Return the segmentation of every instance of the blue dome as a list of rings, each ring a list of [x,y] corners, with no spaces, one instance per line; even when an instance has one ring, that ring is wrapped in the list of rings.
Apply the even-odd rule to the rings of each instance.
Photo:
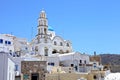
[[[48,26],[48,30],[50,31],[54,31],[54,29],[50,26]]]

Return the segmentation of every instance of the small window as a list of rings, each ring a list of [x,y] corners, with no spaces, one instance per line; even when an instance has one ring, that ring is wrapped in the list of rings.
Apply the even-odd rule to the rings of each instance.
[[[73,65],[75,64],[71,64],[71,67],[75,66]]]
[[[80,60],[80,65],[82,62],[82,60]]]
[[[11,45],[11,43],[12,42],[8,41],[8,44]]]
[[[7,42],[9,41],[5,41],[5,44],[9,43]]]
[[[51,65],[51,63],[48,63],[48,65]]]
[[[96,63],[93,63],[93,67],[96,68]]]
[[[0,43],[3,43],[3,39],[0,39]]]
[[[54,63],[48,63],[48,65],[54,66]]]
[[[47,31],[45,27],[44,32],[46,35],[47,33]]]
[[[63,46],[63,44],[64,43],[60,42],[60,46]]]
[[[84,62],[86,65],[86,60]]]
[[[35,51],[38,51],[38,46],[36,46],[35,49]],[[34,51],[34,48],[33,49]]]
[[[67,43],[67,47],[69,47],[69,43]]]
[[[42,76],[45,77],[45,75]]]
[[[58,42],[54,41],[54,45],[57,45],[57,43]]]
[[[45,56],[48,56],[48,50],[45,46],[44,53],[45,51]]]
[[[54,63],[51,63],[51,66],[54,66]]]
[[[18,71],[18,65],[15,65],[15,71]]]
[[[9,50],[9,53],[12,57],[12,50]]]
[[[25,46],[25,50],[28,50],[27,46],[26,48]]]

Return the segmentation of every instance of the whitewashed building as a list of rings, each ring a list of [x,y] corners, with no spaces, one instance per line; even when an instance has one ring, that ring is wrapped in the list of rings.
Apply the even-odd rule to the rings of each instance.
[[[14,52],[14,46],[13,39],[13,35],[7,34],[0,34],[0,52],[8,52],[6,53],[10,52]]]
[[[59,53],[61,54],[68,53],[73,51],[72,48],[71,42],[67,40],[65,40],[61,37],[56,35],[54,30],[50,27],[48,26],[48,22],[45,11],[41,11],[38,21],[38,31],[37,35],[32,41],[30,44],[31,46],[31,52],[34,52],[34,54],[37,54],[45,56],[51,56],[53,54]]]
[[[11,59],[8,54],[9,53],[1,52],[0,53],[0,80],[15,80],[15,64]]]

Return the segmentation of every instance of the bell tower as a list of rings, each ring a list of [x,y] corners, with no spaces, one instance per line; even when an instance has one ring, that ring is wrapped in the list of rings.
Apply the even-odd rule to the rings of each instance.
[[[38,19],[38,32],[37,37],[38,35],[37,39],[38,37],[38,43],[40,39],[41,38],[47,39],[48,35],[47,36],[48,28],[48,21],[46,17],[46,14],[44,10],[42,10]]]

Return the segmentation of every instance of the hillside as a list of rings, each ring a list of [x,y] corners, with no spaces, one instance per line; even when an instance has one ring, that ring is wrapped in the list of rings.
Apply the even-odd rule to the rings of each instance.
[[[111,72],[120,72],[120,54],[100,54],[101,58],[101,61],[103,65],[107,64],[111,64],[110,69],[111,67]]]
[[[102,63],[103,65],[106,64],[116,65],[120,65],[120,54],[100,54]]]

